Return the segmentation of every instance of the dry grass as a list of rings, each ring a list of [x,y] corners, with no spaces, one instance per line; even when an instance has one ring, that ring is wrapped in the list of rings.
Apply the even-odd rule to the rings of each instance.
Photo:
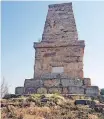
[[[40,97],[42,96],[36,95],[32,95],[32,97],[27,98],[27,103],[34,103],[35,101],[35,105],[32,104],[24,107],[25,106],[21,106],[21,107],[17,105],[15,106],[11,105],[7,105],[7,106],[2,108],[1,111],[2,115],[2,119],[104,119],[104,115],[102,113],[96,112],[88,107],[89,106],[83,106],[79,105],[79,106],[74,105],[74,100],[65,99],[64,97],[56,95],[48,95],[49,101],[44,103],[44,104],[40,102]],[[23,99],[19,99],[7,100],[9,104],[10,103],[18,103],[22,104],[24,100]],[[51,107],[50,105],[51,103]],[[30,101],[32,102],[29,102]]]

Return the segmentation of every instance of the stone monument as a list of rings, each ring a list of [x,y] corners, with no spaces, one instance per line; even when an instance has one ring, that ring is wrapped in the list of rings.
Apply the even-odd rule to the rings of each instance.
[[[62,4],[57,4],[49,5],[48,13],[47,15],[43,33],[42,36],[42,40],[39,42],[34,42],[35,55],[34,72],[34,77],[31,79],[25,79],[24,85],[23,89],[24,89],[22,93],[28,94],[33,93],[52,93],[56,92],[64,94],[78,94],[95,95],[99,95],[99,90],[97,86],[91,86],[91,82],[89,78],[84,78],[83,71],[83,60],[85,44],[83,40],[79,40],[75,21],[72,7],[72,3],[64,3]]]

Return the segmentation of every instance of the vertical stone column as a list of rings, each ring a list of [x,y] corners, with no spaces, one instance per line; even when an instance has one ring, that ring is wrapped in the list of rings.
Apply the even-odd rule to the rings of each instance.
[[[53,41],[60,40],[78,40],[78,36],[77,32],[76,25],[75,21],[72,7],[72,3],[66,3],[62,4],[57,4],[49,5],[48,13],[47,15],[45,24],[43,33],[42,38],[43,41],[51,41],[55,40]]]

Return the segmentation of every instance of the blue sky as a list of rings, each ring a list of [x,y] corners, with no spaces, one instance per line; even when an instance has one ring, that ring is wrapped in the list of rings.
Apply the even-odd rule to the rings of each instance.
[[[16,86],[23,86],[25,78],[32,78],[33,76],[33,71],[35,51],[33,47],[33,42],[38,40],[41,39],[45,21],[48,9],[48,4],[64,3],[60,1],[56,1],[50,2],[51,1],[43,2],[35,2],[37,1],[29,2],[23,2],[17,1],[19,2],[2,2],[1,9],[1,41],[1,63],[2,65],[1,72],[10,87],[9,88],[10,93],[14,93],[14,90]],[[86,45],[85,49],[84,60],[84,76],[87,77],[91,78],[92,82],[92,85],[97,85],[101,88],[104,88],[104,2],[92,2],[90,1],[86,2],[82,2],[76,1],[78,2],[73,2],[73,9],[78,31],[80,41],[81,40],[85,40]]]

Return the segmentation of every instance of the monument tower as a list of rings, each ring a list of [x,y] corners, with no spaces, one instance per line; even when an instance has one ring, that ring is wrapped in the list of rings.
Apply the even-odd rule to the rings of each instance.
[[[65,3],[61,4],[57,4],[49,5],[48,13],[47,15],[43,33],[42,36],[42,40],[39,42],[34,42],[35,55],[34,70],[34,75],[32,79],[25,79],[24,86],[25,87],[17,87],[16,90],[16,94],[20,94],[41,93],[51,93],[58,92],[64,94],[84,94],[92,96],[96,96],[99,95],[99,90],[97,86],[91,86],[91,82],[90,78],[84,78],[83,71],[83,62],[84,50],[85,44],[83,40],[79,40],[74,16],[72,7],[72,3]]]
[[[37,78],[41,77],[44,75],[54,73],[62,73],[67,76],[74,78],[83,78],[83,60],[84,48],[85,46],[84,41],[80,40],[78,40],[78,35],[76,27],[76,25],[72,8],[72,3],[66,3],[62,4],[59,4],[49,5],[48,13],[47,15],[43,33],[42,37],[42,41],[38,43],[34,43],[35,52],[35,56],[34,75],[34,79],[35,77]]]

